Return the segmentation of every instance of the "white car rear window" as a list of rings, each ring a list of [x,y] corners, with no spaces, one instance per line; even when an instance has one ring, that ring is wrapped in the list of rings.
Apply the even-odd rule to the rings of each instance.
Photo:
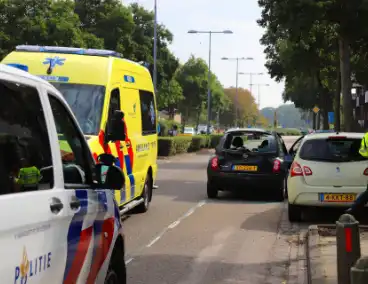
[[[306,160],[316,161],[333,162],[346,162],[361,161],[366,159],[359,154],[360,143],[361,145],[361,139],[351,138],[335,138],[331,139],[318,139],[308,140],[304,142],[301,149],[299,155],[301,159]]]

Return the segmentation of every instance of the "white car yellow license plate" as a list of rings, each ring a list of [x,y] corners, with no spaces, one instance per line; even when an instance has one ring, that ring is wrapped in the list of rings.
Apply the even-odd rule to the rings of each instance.
[[[320,193],[320,201],[326,203],[330,203],[330,202],[334,203],[345,202],[354,202],[356,199],[356,194],[342,194],[324,193]]]

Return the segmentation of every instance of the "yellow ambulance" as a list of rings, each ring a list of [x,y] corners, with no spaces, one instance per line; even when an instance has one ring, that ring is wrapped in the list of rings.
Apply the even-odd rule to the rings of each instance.
[[[117,52],[107,50],[21,45],[3,59],[2,63],[27,71],[48,81],[61,92],[73,111],[88,142],[96,161],[101,154],[112,154],[115,158],[115,164],[125,172],[126,186],[114,193],[122,214],[134,208],[139,212],[147,212],[152,196],[152,190],[157,171],[157,114],[154,90],[150,73],[146,66],[125,59]],[[109,133],[109,128],[117,114],[125,121],[125,133],[119,134],[116,142],[106,142],[112,140]],[[67,145],[61,145],[61,150],[68,154],[68,149]]]

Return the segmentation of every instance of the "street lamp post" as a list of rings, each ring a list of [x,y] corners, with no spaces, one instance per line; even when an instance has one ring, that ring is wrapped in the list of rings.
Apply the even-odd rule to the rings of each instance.
[[[249,72],[251,73],[245,73],[241,72],[238,74],[245,75],[249,75],[250,77],[250,81],[249,85],[251,94],[252,92],[252,88],[253,84],[252,81],[253,75],[257,75],[259,76],[264,74],[262,73],[255,73]]]
[[[258,107],[260,111],[261,96],[260,89],[261,86],[269,86],[269,84],[256,84],[258,88]]]
[[[154,0],[154,40],[153,55],[154,63],[153,78],[154,90],[156,94],[157,90],[157,0]]]
[[[253,60],[253,58],[251,57],[239,57],[233,58],[223,57],[222,60],[234,61],[235,59],[236,63],[236,92],[235,99],[236,103],[235,116],[235,127],[239,126],[238,125],[238,80],[239,70],[238,72],[239,65],[239,61],[242,60]]]
[[[207,113],[208,111],[207,118],[207,134],[210,134],[210,130],[211,112],[211,83],[210,85],[211,79],[211,58],[212,46],[211,48],[212,42],[212,34],[233,34],[233,32],[229,30],[219,31],[205,31],[189,30],[188,33],[191,34],[209,34],[209,59],[208,66],[209,64],[208,79],[208,85],[207,104]]]

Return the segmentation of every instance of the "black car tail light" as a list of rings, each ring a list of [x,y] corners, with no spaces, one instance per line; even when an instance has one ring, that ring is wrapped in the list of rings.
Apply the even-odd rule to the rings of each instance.
[[[280,160],[276,159],[275,159],[273,163],[273,172],[276,173],[277,173],[281,171],[281,164]]]
[[[214,170],[218,170],[219,168],[219,160],[217,156],[215,157],[213,157],[211,161],[211,169]]]

